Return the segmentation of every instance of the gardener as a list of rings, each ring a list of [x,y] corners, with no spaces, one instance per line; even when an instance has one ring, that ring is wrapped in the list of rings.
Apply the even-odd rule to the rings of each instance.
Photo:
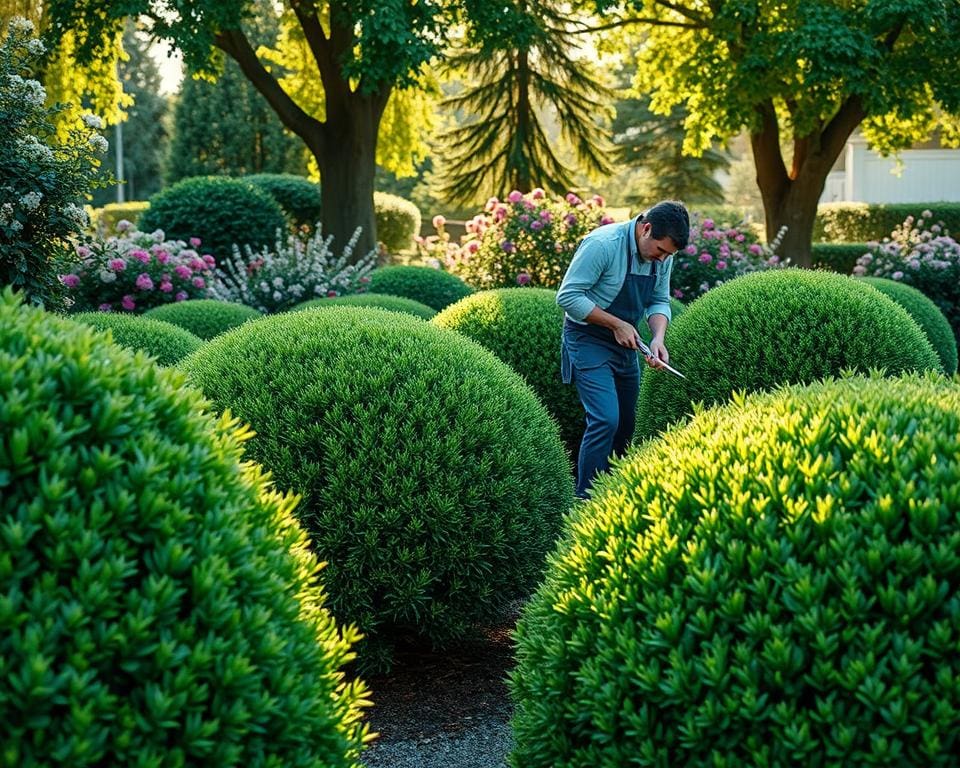
[[[687,245],[689,234],[689,215],[682,202],[663,201],[628,222],[605,225],[589,233],[580,243],[558,291],[556,302],[566,311],[561,349],[561,373],[564,384],[574,383],[586,413],[586,426],[578,456],[577,496],[585,499],[597,473],[608,469],[611,453],[622,454],[633,435],[640,378],[637,352],[639,336],[637,326],[644,317],[652,333],[648,366],[660,369],[670,358],[663,339],[671,314],[669,287],[674,253]]]

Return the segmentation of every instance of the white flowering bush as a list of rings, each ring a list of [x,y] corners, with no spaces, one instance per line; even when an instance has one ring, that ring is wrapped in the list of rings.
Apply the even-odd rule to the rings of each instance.
[[[88,190],[101,183],[95,179],[99,163],[98,154],[106,150],[106,141],[98,131],[103,125],[97,116],[89,115],[63,139],[58,138],[53,119],[65,106],[45,107],[46,93],[40,82],[29,76],[36,70],[45,51],[42,42],[34,37],[32,22],[16,17],[9,23],[7,36],[0,44],[0,226],[0,285],[11,285],[23,291],[28,300],[37,304],[58,305],[61,295],[56,266],[57,259],[69,246],[69,241],[87,225],[87,216],[82,205]]]
[[[867,252],[858,259],[853,271],[858,276],[878,276],[909,284],[923,293],[935,303],[948,319],[955,334],[960,335],[960,243],[950,236],[942,221],[934,222],[933,212],[925,209],[919,217],[908,216],[901,225],[882,241],[867,243]]]
[[[289,235],[284,239],[278,230],[274,249],[263,247],[259,252],[249,246],[233,247],[233,257],[220,265],[211,289],[212,296],[222,300],[241,303],[266,313],[283,312],[308,299],[337,296],[363,292],[369,281],[368,273],[375,267],[377,253],[375,249],[351,264],[351,258],[362,229],[357,228],[340,256],[336,257],[330,249],[333,235],[324,238],[319,227],[313,234],[298,233]]]
[[[90,237],[77,247],[71,256],[60,261],[59,278],[66,291],[65,305],[72,311],[111,311],[140,313],[152,308],[174,302],[208,297],[215,273],[215,260],[212,255],[200,252],[201,240],[193,237],[187,242],[180,240],[167,241],[162,230],[147,233],[136,230],[127,220],[118,223],[118,234],[104,238],[99,236]]]

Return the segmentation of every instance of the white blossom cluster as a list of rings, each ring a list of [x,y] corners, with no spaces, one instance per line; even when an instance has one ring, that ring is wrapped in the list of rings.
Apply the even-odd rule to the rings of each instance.
[[[356,292],[376,263],[376,251],[372,251],[351,265],[350,260],[362,229],[357,228],[340,256],[336,257],[330,250],[332,235],[324,238],[319,227],[307,240],[292,234],[284,240],[278,230],[276,244],[272,250],[264,247],[258,252],[245,245],[242,252],[237,246],[233,246],[233,256],[221,264],[216,279],[211,287],[211,294],[218,299],[245,304],[266,313],[282,311],[310,298]]]
[[[29,106],[37,108],[43,107],[46,100],[46,91],[39,81],[32,79],[25,79],[18,75],[14,74],[7,75],[8,87],[11,92],[19,96],[25,100]]]

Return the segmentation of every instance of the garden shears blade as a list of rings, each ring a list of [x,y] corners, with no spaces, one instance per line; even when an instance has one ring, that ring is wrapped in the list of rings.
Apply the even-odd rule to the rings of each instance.
[[[641,339],[638,336],[636,339],[639,350],[646,358],[653,358],[652,352],[648,345]],[[680,378],[686,379],[685,375],[680,372],[668,364],[661,361],[662,367]]]

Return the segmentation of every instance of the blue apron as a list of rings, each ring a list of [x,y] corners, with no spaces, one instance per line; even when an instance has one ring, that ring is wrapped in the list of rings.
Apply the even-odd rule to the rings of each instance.
[[[636,352],[618,344],[612,331],[604,327],[590,323],[580,324],[565,318],[561,350],[561,375],[564,384],[573,384],[573,370],[595,368],[622,357],[625,353]],[[632,274],[633,256],[629,238],[635,237],[636,218],[627,223],[631,230],[626,245],[627,270],[623,285],[615,298],[605,311],[637,328],[646,308],[650,303],[662,263],[654,260],[650,275]]]

